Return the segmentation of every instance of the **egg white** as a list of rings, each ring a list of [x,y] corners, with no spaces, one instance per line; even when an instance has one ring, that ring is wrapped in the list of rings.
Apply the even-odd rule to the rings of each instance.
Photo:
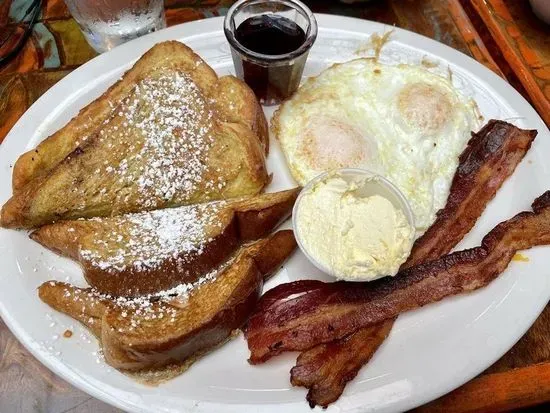
[[[421,234],[434,222],[437,211],[445,205],[454,173],[458,165],[458,158],[470,136],[470,132],[479,129],[480,117],[475,102],[461,95],[448,79],[430,72],[425,67],[406,65],[390,66],[381,64],[372,59],[358,59],[353,61],[333,66],[314,78],[309,79],[295,94],[278,109],[272,121],[273,131],[280,142],[293,176],[301,186],[326,170],[344,167],[364,168],[383,175],[397,186],[408,200],[414,213],[417,235]]]

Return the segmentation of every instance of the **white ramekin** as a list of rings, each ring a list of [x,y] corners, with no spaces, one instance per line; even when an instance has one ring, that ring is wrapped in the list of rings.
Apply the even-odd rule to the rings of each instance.
[[[343,179],[357,177],[367,177],[369,178],[364,188],[366,195],[381,195],[387,199],[397,208],[402,210],[409,224],[415,229],[414,216],[412,210],[407,200],[398,188],[385,178],[379,175],[365,169],[351,168],[345,168],[323,173],[314,178],[305,185],[297,198],[293,208],[292,219],[292,223],[295,236],[299,248],[313,265],[325,273],[330,275],[340,280],[357,281],[365,281],[354,278],[348,279],[340,274],[336,274],[324,264],[313,257],[304,245],[302,235],[299,230],[297,223],[299,219],[298,209],[303,196],[309,192],[314,185],[331,175],[343,177]],[[380,277],[368,279],[371,281],[375,279],[384,277],[386,275],[381,275]],[[324,225],[320,221],[319,225]]]

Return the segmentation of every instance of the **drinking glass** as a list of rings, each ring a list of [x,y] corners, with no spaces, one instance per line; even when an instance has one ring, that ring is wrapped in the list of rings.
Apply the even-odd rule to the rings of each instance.
[[[79,25],[87,41],[96,51],[101,53],[109,50],[125,42],[166,27],[163,0],[64,0],[70,12]]]

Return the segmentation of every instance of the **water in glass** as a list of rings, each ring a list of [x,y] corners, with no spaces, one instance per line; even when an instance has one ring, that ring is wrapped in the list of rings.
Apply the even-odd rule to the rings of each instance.
[[[89,44],[97,51],[101,53],[132,39],[166,27],[164,12],[164,0],[65,0],[70,12],[77,22]]]

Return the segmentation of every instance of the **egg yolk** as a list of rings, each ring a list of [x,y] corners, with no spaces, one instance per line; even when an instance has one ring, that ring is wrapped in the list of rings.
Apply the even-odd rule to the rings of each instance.
[[[423,83],[415,83],[404,87],[399,94],[398,99],[398,108],[402,116],[409,125],[425,132],[437,132],[445,125],[446,121],[452,110],[452,105],[447,96],[435,87],[431,85]]]
[[[357,166],[363,162],[367,154],[367,144],[361,132],[353,126],[339,121],[335,119],[315,117],[314,119],[310,119],[300,146],[299,151],[300,156],[314,169],[325,170]]]

